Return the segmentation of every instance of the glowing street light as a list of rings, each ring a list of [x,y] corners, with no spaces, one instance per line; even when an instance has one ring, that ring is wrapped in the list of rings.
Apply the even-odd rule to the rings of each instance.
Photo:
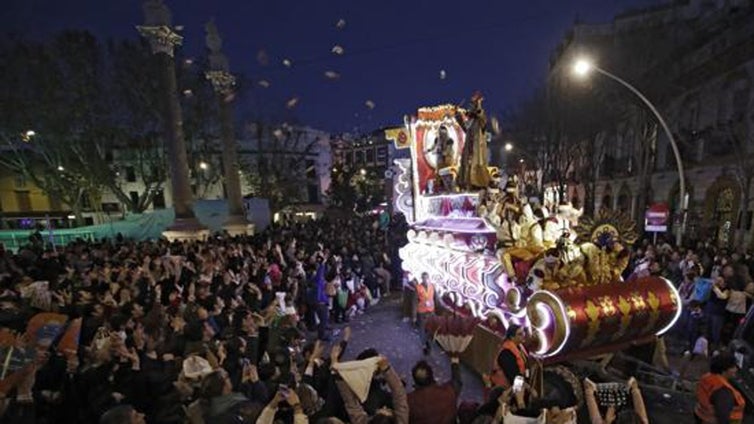
[[[577,76],[584,77],[593,70],[593,64],[589,61],[583,58],[578,60],[574,64],[573,71]]]
[[[524,163],[524,159],[522,157],[519,161],[519,163]]]
[[[21,137],[24,142],[29,142],[36,134],[34,130],[27,130],[27,131],[21,134]]]
[[[685,226],[687,203],[683,165],[679,149],[673,135],[664,119],[653,104],[636,88],[621,78],[597,66],[592,62],[585,58],[579,58],[574,64],[573,69],[573,73],[579,77],[583,77],[593,71],[603,75],[617,82],[627,88],[643,102],[651,111],[662,127],[671,146],[674,154],[679,178],[679,189],[680,200],[679,204],[683,215],[682,224],[677,228],[676,241],[676,245],[681,246],[683,230]]]
[[[209,167],[209,165],[205,162],[203,161],[199,163],[199,168],[203,170],[207,170]]]
[[[504,145],[504,149],[507,153],[508,152],[512,151],[514,147],[512,143],[509,142]]]
[[[60,164],[57,168],[57,170],[62,172],[63,170],[64,172],[64,167],[61,165]]]
[[[367,172],[366,169],[362,168],[360,171],[361,176],[362,175],[366,175]]]

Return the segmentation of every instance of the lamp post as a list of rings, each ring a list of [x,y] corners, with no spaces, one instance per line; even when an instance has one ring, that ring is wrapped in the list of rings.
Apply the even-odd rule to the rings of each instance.
[[[621,78],[595,65],[591,62],[585,59],[578,59],[574,65],[573,70],[576,75],[583,77],[594,71],[615,81],[627,88],[643,102],[652,112],[662,127],[669,141],[673,151],[679,176],[679,186],[680,190],[679,197],[679,205],[682,215],[682,220],[681,224],[676,231],[676,245],[680,247],[686,222],[686,214],[687,204],[683,164],[681,156],[675,139],[666,122],[652,103],[636,88]]]
[[[239,173],[240,169],[236,145],[233,120],[232,101],[234,97],[235,78],[229,71],[228,60],[221,51],[222,41],[213,20],[206,24],[206,44],[209,51],[210,69],[205,75],[212,84],[219,107],[221,130],[221,136],[223,148],[222,155],[226,193],[228,204],[228,217],[222,226],[231,236],[252,234],[254,226],[247,221],[243,205]]]
[[[137,28],[140,34],[149,40],[152,51],[159,61],[162,79],[161,88],[164,106],[163,115],[165,139],[167,150],[175,217],[175,222],[162,234],[172,241],[177,240],[206,239],[210,232],[197,220],[192,208],[193,198],[190,186],[187,154],[182,123],[182,113],[177,93],[177,84],[175,72],[174,53],[175,46],[180,45],[183,38],[172,29],[170,9],[159,0],[145,0],[143,4],[145,23]]]

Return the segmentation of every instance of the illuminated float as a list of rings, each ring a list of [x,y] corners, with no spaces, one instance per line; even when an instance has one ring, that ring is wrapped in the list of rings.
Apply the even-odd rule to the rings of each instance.
[[[532,335],[532,353],[546,363],[596,356],[650,341],[670,329],[681,314],[680,297],[671,282],[654,276],[624,282],[620,276],[628,263],[628,246],[636,240],[634,224],[617,213],[602,212],[595,217],[582,217],[576,226],[567,209],[560,209],[556,215],[549,216],[545,208],[528,204],[518,194],[518,180],[513,175],[501,186],[497,168],[474,169],[480,157],[486,161],[486,141],[484,113],[480,103],[472,103],[471,111],[448,105],[419,109],[416,117],[406,118],[404,127],[387,134],[411,150],[411,159],[396,161],[398,172],[395,179],[394,202],[396,209],[404,213],[410,225],[407,245],[400,250],[404,271],[413,279],[427,271],[446,308],[481,319],[488,332],[500,336],[509,323],[525,325]],[[488,339],[493,344],[469,355],[484,356],[477,367],[481,372],[497,349],[496,340]],[[484,189],[478,184],[486,179],[490,182]]]

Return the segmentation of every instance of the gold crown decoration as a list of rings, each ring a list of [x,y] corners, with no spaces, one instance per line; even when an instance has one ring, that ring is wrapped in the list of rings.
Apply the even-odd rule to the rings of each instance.
[[[632,219],[625,214],[619,211],[612,211],[603,209],[594,217],[588,217],[584,216],[580,218],[579,223],[575,230],[581,242],[591,242],[598,245],[602,245],[609,241],[617,242],[625,245],[634,243],[638,239],[638,235],[635,224]]]
[[[456,112],[464,112],[466,110],[451,104],[438,105],[440,106],[418,108],[418,119],[424,121],[441,121],[445,119],[454,119]]]

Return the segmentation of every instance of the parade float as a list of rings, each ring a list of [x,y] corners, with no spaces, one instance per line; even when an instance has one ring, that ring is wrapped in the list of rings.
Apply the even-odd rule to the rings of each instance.
[[[426,271],[440,296],[445,309],[480,320],[480,334],[466,354],[469,363],[481,373],[488,372],[505,328],[513,322],[529,329],[531,353],[545,364],[550,364],[607,354],[652,341],[672,327],[681,314],[681,300],[673,284],[659,276],[624,280],[620,276],[628,264],[630,246],[637,238],[634,224],[619,213],[603,211],[593,217],[579,217],[577,222],[572,208],[563,205],[551,216],[546,207],[521,196],[518,178],[511,174],[502,181],[498,168],[488,166],[486,121],[480,95],[475,95],[468,110],[452,105],[421,108],[415,116],[406,118],[404,127],[387,134],[399,145],[411,149],[411,158],[396,161],[398,171],[394,183],[394,207],[405,215],[410,225],[408,244],[399,251],[407,277],[413,280]]]

